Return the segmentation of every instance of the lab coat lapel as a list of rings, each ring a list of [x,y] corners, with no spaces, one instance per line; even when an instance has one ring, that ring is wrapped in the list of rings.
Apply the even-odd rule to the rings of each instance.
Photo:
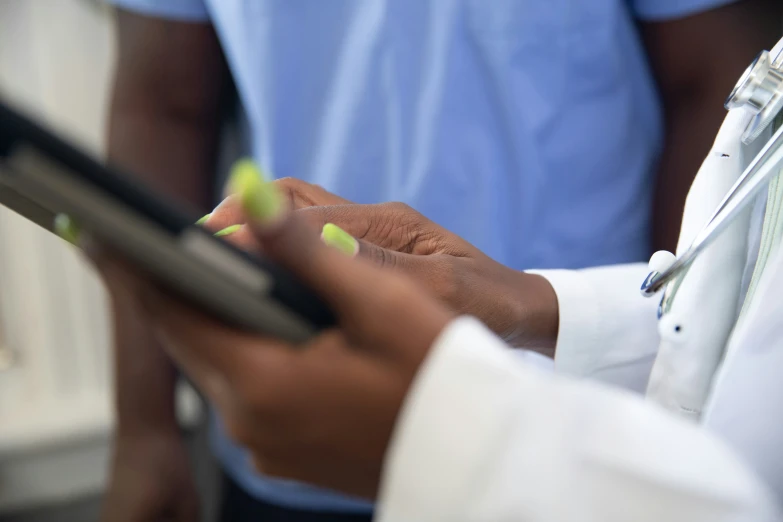
[[[694,420],[698,420],[710,391],[713,376],[722,359],[725,347],[737,316],[742,275],[747,256],[747,237],[749,209],[727,228],[715,242],[701,254],[684,276],[669,311],[659,322],[661,343],[648,386],[648,397],[672,411]],[[751,117],[743,111],[730,111],[712,149],[699,170],[687,198],[678,248],[678,255],[687,249],[700,229],[704,226],[752,157],[746,155],[739,137]]]

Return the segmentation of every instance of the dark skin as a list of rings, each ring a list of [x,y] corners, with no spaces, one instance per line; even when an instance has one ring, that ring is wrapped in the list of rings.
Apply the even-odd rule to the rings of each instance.
[[[437,337],[455,315],[437,303],[402,274],[384,271],[362,259],[353,259],[321,242],[316,231],[297,213],[285,210],[269,221],[251,220],[245,228],[253,235],[255,245],[320,295],[335,313],[338,324],[297,347],[278,340],[232,329],[194,310],[154,286],[139,273],[96,246],[82,243],[102,274],[112,297],[134,300],[148,313],[147,321],[165,349],[219,410],[230,436],[249,449],[256,468],[269,475],[308,482],[370,499],[377,497],[385,456],[401,407],[416,374]]]
[[[171,197],[207,211],[220,109],[220,93],[228,75],[216,36],[210,25],[166,22],[119,11],[119,58],[111,112],[109,157]],[[722,103],[737,77],[761,48],[769,48],[779,34],[780,5],[764,0],[749,0],[677,21],[643,24],[640,28],[662,98],[666,119],[666,140],[656,180],[653,248],[673,249],[679,232],[680,217],[687,190],[709,146],[723,116]],[[175,455],[177,432],[173,410],[174,370],[141,320],[134,302],[115,300],[118,429],[112,478],[104,519],[114,521],[151,521],[167,515],[173,520],[193,520],[195,503],[184,459]],[[516,304],[513,313],[540,313],[526,304]],[[161,481],[160,468],[175,469],[174,475]],[[463,256],[458,261],[464,267],[473,262]],[[721,38],[693,38],[697,35],[717,35]],[[469,302],[455,308],[470,311]],[[502,269],[492,269],[496,273],[508,277]],[[416,247],[406,243],[405,248],[411,251]],[[439,279],[449,281],[453,273]]]
[[[378,266],[400,272],[413,279],[419,286],[455,312],[472,315],[480,319],[510,345],[534,350],[553,358],[557,335],[558,317],[556,294],[545,278],[513,270],[491,259],[468,242],[434,223],[407,205],[400,203],[358,205],[328,192],[321,187],[292,178],[285,178],[273,182],[288,200],[290,205],[317,233],[328,223],[335,224],[360,241],[359,256]],[[244,216],[237,200],[229,196],[215,209],[203,226],[215,232],[243,222]],[[261,253],[255,236],[248,227],[244,226],[235,232],[222,238],[247,251]]]
[[[640,30],[663,102],[665,124],[664,147],[657,172],[653,204],[652,250],[675,250],[686,196],[694,177],[711,146],[715,135],[725,115],[723,103],[742,72],[761,49],[771,49],[780,36],[780,24],[783,5],[776,0],[748,0],[676,21],[641,24]],[[717,39],[710,35],[721,35]]]
[[[133,15],[120,11],[117,20],[119,51],[109,122],[108,159],[181,204],[205,211],[210,207],[210,191],[218,128],[222,80],[228,75],[214,32],[210,25],[173,23]],[[175,417],[174,390],[177,376],[169,359],[152,336],[133,300],[120,297],[113,301],[115,332],[115,397],[118,422],[110,483],[102,517],[105,521],[192,521],[198,518],[198,499]]]

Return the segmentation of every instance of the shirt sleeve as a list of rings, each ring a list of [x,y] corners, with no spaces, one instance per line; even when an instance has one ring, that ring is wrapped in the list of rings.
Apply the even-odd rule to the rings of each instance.
[[[645,263],[636,263],[575,270],[542,270],[533,272],[546,278],[554,288],[558,300],[559,314],[559,328],[555,356],[555,369],[558,373],[576,377],[586,377],[641,393],[645,391],[660,342],[657,325],[657,307],[661,297],[643,298],[638,289],[649,271]]]
[[[633,13],[637,19],[645,21],[662,21],[682,18],[727,5],[737,2],[739,0],[630,0],[630,2]]]
[[[205,21],[209,20],[209,13],[203,0],[108,0],[108,2],[119,8],[145,15],[155,17],[183,21]]]
[[[534,522],[559,520],[617,522],[657,522],[663,520],[687,520],[691,522],[769,522],[780,519],[782,514],[768,490],[725,445],[698,426],[680,419],[628,393],[586,381],[578,381],[528,368],[499,340],[474,319],[463,318],[451,323],[439,337],[415,380],[402,411],[386,458],[376,516],[379,521],[473,522],[523,520]]]

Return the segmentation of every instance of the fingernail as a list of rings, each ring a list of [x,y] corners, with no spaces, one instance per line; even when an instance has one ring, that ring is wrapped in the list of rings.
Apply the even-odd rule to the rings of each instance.
[[[78,246],[80,231],[78,227],[68,215],[63,214],[59,214],[55,217],[54,224],[54,231],[59,237],[75,246]]]
[[[194,223],[199,226],[205,223],[211,216],[211,213],[209,213],[202,217],[198,220]]]
[[[357,240],[338,226],[332,223],[328,223],[323,226],[321,237],[324,243],[350,256],[354,256],[358,253],[359,245]]]
[[[267,224],[276,220],[285,209],[284,201],[277,188],[266,180],[265,176],[252,160],[242,159],[233,165],[229,185],[232,193],[237,195],[245,212],[252,218],[261,223]]]
[[[230,226],[223,229],[215,233],[214,234],[215,237],[220,237],[232,234],[233,233],[240,229],[242,225],[238,224],[237,224]]]

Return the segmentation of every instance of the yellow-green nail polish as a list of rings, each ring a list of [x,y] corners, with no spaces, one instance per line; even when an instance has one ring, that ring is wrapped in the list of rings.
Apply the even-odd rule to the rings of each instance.
[[[220,237],[232,234],[233,233],[240,229],[242,225],[238,224],[237,224],[230,226],[223,229],[215,233],[214,234],[215,237]]]
[[[358,251],[359,246],[358,241],[345,231],[335,224],[327,223],[323,228],[321,236],[322,240],[328,245],[339,250],[349,256],[354,256]]]
[[[68,215],[63,214],[59,214],[55,217],[54,224],[54,230],[59,237],[75,246],[78,245],[79,235],[80,231],[78,227]]]
[[[230,188],[232,193],[236,194],[248,216],[262,223],[273,221],[284,209],[284,201],[277,188],[271,183],[267,182],[265,176],[252,160],[244,159],[234,164],[230,178]]]
[[[211,216],[211,213],[209,213],[202,217],[198,220],[194,223],[199,226],[205,223]]]

